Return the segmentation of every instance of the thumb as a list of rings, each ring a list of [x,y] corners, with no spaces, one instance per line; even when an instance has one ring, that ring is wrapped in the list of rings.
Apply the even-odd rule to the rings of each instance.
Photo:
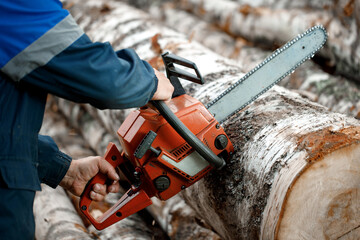
[[[107,177],[115,181],[119,181],[120,179],[119,175],[116,172],[115,168],[108,162],[104,159],[101,159],[99,162],[99,171],[104,174],[108,176]]]

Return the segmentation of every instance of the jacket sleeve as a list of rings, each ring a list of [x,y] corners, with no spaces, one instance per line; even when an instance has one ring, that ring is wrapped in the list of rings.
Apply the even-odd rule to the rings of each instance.
[[[38,175],[41,182],[46,184],[53,188],[56,188],[64,177],[70,166],[71,161],[71,157],[60,151],[55,143],[52,138],[48,136],[38,135],[38,159],[39,163],[38,168]]]
[[[140,59],[133,49],[125,49],[118,52],[115,52],[109,43],[94,43],[84,34],[66,49],[54,57],[45,65],[36,69],[27,75],[21,80],[41,88],[53,94],[72,101],[80,103],[89,103],[98,108],[103,109],[108,108],[115,109],[119,109],[144,106],[151,99],[157,88],[157,80],[153,68],[146,62]]]

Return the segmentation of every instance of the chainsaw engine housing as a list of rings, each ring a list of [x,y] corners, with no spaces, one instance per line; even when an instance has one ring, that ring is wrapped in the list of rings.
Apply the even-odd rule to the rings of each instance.
[[[191,147],[170,125],[158,112],[148,107],[144,107],[131,113],[118,130],[119,139],[122,146],[125,158],[132,163],[136,170],[144,189],[147,193],[149,197],[155,196],[162,200],[166,200],[173,196],[183,189],[188,187],[200,179],[213,168],[210,164],[195,151]],[[212,151],[226,160],[233,151],[233,146],[222,128],[201,102],[187,95],[182,95],[172,99],[166,104],[175,114],[189,129],[193,133]],[[143,144],[148,151],[140,158],[136,157],[136,151],[140,148],[144,148]],[[151,131],[155,133],[154,138],[149,142],[144,140],[146,135]]]

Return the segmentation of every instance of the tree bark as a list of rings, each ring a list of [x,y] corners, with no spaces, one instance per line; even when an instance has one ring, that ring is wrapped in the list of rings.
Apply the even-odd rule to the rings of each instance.
[[[88,232],[64,190],[60,187],[53,189],[45,185],[42,185],[42,191],[36,193],[36,197],[34,203],[34,212],[36,227],[36,240],[55,239],[61,240],[66,239],[92,239],[92,236]]]
[[[268,56],[272,53],[253,46],[249,42],[229,35],[213,26],[200,18],[186,12],[179,10],[173,8],[172,4],[166,4],[161,8],[155,7],[150,10],[153,16],[159,16],[168,26],[181,32],[187,35],[190,40],[198,41],[224,57],[234,58],[243,72],[248,72]],[[355,117],[360,118],[360,91],[358,85],[352,81],[340,76],[330,74],[324,71],[316,64],[311,61],[309,61],[304,64],[293,74],[280,82],[279,85],[283,86],[289,89],[298,91],[302,95],[327,107],[333,111],[346,114]]]
[[[236,147],[236,154],[222,171],[214,171],[197,184],[181,193],[186,202],[215,229],[220,236],[225,239],[288,239],[295,236],[295,240],[302,236],[306,239],[325,239],[335,237],[330,234],[332,227],[338,231],[335,235],[352,229],[360,224],[356,218],[358,204],[356,200],[346,199],[347,194],[357,194],[359,181],[358,170],[360,148],[359,143],[359,122],[340,114],[330,113],[323,107],[303,99],[298,96],[279,87],[270,91],[226,122],[223,126]],[[338,214],[348,212],[350,223],[346,225],[339,215],[331,216],[330,209],[339,206],[336,210]],[[299,191],[303,193],[303,202],[298,201]],[[310,208],[306,202],[315,206]],[[338,216],[339,223],[334,220]],[[319,194],[314,194],[315,189]],[[294,221],[300,223],[295,225]]]
[[[177,0],[177,7],[191,12],[217,25],[225,31],[233,35],[242,37],[250,41],[264,46],[271,49],[275,46],[282,45],[294,36],[312,26],[319,24],[324,25],[330,35],[325,48],[320,54],[332,61],[331,65],[340,73],[350,78],[360,81],[360,36],[359,32],[360,20],[360,3],[358,0],[340,1],[334,1],[330,7],[323,9],[317,7],[311,8],[271,8],[274,4],[276,7],[276,1],[270,3],[263,6],[253,6],[232,1],[226,0],[219,1],[215,0],[206,1],[200,0]],[[297,1],[282,1],[290,4]],[[261,3],[267,1],[256,1]]]
[[[162,227],[167,232],[170,239],[189,240],[195,239],[200,240],[206,240],[210,239],[215,240],[219,240],[221,239],[201,217],[197,215],[195,211],[194,211],[178,194],[165,202],[153,197],[153,205],[149,206],[150,211],[156,220]]]

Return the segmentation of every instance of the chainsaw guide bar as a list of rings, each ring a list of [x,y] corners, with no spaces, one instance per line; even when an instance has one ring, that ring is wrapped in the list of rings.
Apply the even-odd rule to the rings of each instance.
[[[327,40],[327,33],[323,26],[319,25],[320,26],[314,26],[287,43],[275,51],[262,62],[254,68],[212,101],[205,107],[213,114],[216,120],[220,123],[222,123],[234,114],[248,105],[269,89],[288,75],[294,72],[297,67],[298,67],[307,60],[312,58],[318,50],[319,51]]]

